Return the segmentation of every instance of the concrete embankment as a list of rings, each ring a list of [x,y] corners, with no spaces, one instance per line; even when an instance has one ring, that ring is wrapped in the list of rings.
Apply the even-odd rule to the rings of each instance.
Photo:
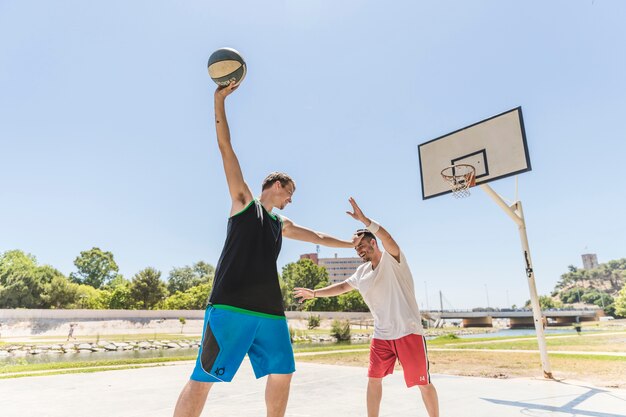
[[[73,336],[89,336],[123,334],[169,334],[174,333],[195,334],[201,334],[203,326],[204,310],[87,310],[83,309],[69,310],[19,309],[0,309],[0,340],[8,338],[26,338],[40,336],[67,336],[73,326]],[[370,313],[322,312],[285,312],[290,326],[296,329],[306,328],[306,321],[310,315],[320,315],[322,327],[329,326],[329,322],[335,319],[350,320],[353,326],[365,328],[372,326],[372,317]]]

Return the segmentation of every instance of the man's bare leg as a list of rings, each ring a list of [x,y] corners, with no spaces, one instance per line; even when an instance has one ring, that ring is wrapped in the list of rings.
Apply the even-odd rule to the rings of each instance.
[[[382,378],[372,378],[370,377],[368,382],[367,391],[367,409],[368,417],[378,417],[379,413],[380,405],[382,397]]]
[[[209,392],[213,384],[214,383],[208,383],[191,380],[189,380],[181,392],[178,399],[174,412],[174,417],[199,417],[203,409]]]
[[[292,374],[269,374],[266,385],[265,398],[267,410],[267,417],[284,417],[289,395],[290,384],[292,376]]]
[[[439,412],[438,397],[437,392],[433,384],[429,384],[427,385],[418,385],[425,406],[429,417],[439,417]]]

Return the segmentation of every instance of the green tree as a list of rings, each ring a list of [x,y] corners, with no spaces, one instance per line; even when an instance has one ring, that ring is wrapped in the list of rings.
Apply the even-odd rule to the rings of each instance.
[[[296,310],[300,307],[299,303],[295,299],[293,295],[293,290],[283,278],[279,274],[279,283],[282,296],[283,304],[285,310],[290,311]]]
[[[553,292],[553,296],[558,296],[564,303],[582,302],[590,304],[601,305],[603,300],[605,309],[609,308],[607,300],[600,296],[600,304],[595,301],[599,296],[592,295],[589,293],[604,293],[604,296],[616,297],[618,293],[624,285],[626,281],[626,258],[614,260],[601,264],[596,268],[590,270],[580,269],[570,265],[568,268],[568,272],[562,275]],[[583,294],[589,294],[584,301]]]
[[[326,287],[329,283],[327,270],[323,267],[315,264],[311,259],[300,259],[299,261],[285,265],[283,268],[282,278],[292,290],[294,287],[311,288],[319,288],[321,283]]]
[[[106,291],[97,289],[89,285],[82,284],[78,284],[76,301],[74,304],[69,306],[70,308],[85,309],[107,309],[109,304],[110,294]]]
[[[167,297],[168,293],[165,283],[160,280],[161,272],[153,268],[149,267],[136,274],[133,278],[131,284],[131,296],[137,303],[139,308],[146,309],[152,309],[155,307]]]
[[[613,303],[614,300],[612,296],[609,295],[602,291],[595,289],[586,290],[582,296],[582,302],[589,304],[593,304],[600,307],[604,307]]]
[[[309,259],[300,259],[299,261],[287,264],[283,268],[281,289],[286,308],[295,307],[299,309],[310,311],[323,305],[331,306],[334,302],[327,299],[321,299],[309,300],[299,305],[294,299],[292,295],[293,289],[297,287],[308,288],[321,288],[329,285],[328,272],[324,267],[317,265]],[[336,311],[327,309],[322,311]]]
[[[136,303],[131,294],[131,282],[123,277],[122,275],[118,275],[106,285],[105,290],[110,294],[108,306],[109,309],[133,309],[137,308]]]
[[[359,312],[368,312],[369,309],[359,292],[355,290],[342,294],[338,298],[340,311]]]
[[[45,274],[49,267],[45,267],[43,271],[38,271],[39,267],[37,265],[36,258],[19,250],[12,250],[3,253],[0,257],[0,308],[40,308],[44,306],[41,297],[44,285],[42,278],[49,280],[52,277]]]
[[[30,271],[36,267],[37,262],[35,257],[20,250],[12,250],[4,252],[0,256],[0,284],[6,284],[6,277],[11,273],[17,271]]]
[[[5,284],[0,286],[0,308],[42,308],[40,296],[43,288],[33,275],[23,275],[16,273],[10,275],[7,279]]]
[[[341,311],[339,300],[339,297],[321,297],[309,300],[302,303],[299,308],[304,311]],[[322,288],[325,286],[323,285],[318,288]]]
[[[615,310],[615,314],[618,316],[622,317],[626,317],[626,286],[624,286],[619,293],[616,299],[614,304]]]
[[[203,283],[212,282],[214,276],[215,268],[211,265],[202,261],[200,261],[192,265],[173,269],[169,272],[167,288],[170,293],[173,294],[178,291],[184,292],[190,288]]]
[[[203,281],[211,282],[213,279],[215,271],[215,267],[208,263],[201,261],[197,261],[193,266],[194,271],[196,272],[197,276],[201,277]]]
[[[551,309],[556,308],[561,308],[563,307],[563,303],[553,299],[551,296],[545,295],[541,295],[543,296],[539,296],[539,300],[540,308],[543,310]],[[531,301],[527,299],[525,306],[525,308],[531,308]]]
[[[178,291],[165,299],[161,305],[161,308],[172,310],[197,310],[206,308],[208,299],[211,292],[211,283],[204,283],[190,288],[184,292]]]
[[[44,285],[44,289],[41,297],[46,307],[58,309],[63,308],[68,308],[77,304],[78,298],[78,290],[79,284],[73,283],[63,275],[57,275],[52,278],[50,282]]]
[[[86,251],[82,251],[79,256],[75,259],[74,263],[78,272],[69,274],[72,281],[81,284],[89,285],[97,289],[101,287],[117,276],[119,268],[115,261],[112,253],[103,251],[96,247]]]
[[[169,295],[166,299],[164,299],[160,305],[160,308],[166,310],[182,310],[193,309],[189,307],[193,304],[190,294],[186,292],[177,291],[173,294]]]
[[[53,279],[57,277],[61,277],[67,279],[62,273],[53,267],[49,265],[43,265],[37,267],[35,271],[36,276],[43,285],[51,283]]]
[[[567,304],[572,304],[578,302],[582,302],[582,296],[581,294],[582,292],[580,288],[571,288],[560,293],[559,296],[562,301]]]

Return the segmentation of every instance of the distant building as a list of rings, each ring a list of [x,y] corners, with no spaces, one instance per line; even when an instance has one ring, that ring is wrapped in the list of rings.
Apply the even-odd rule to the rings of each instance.
[[[318,254],[316,253],[308,253],[310,254],[306,254],[300,255],[300,259],[308,259],[312,260],[315,264],[319,264],[318,259]]]
[[[358,267],[364,262],[358,257],[338,257],[336,253],[334,258],[319,258],[317,253],[302,254],[299,259],[309,259],[318,265],[325,267],[328,273],[330,283],[333,284],[342,282],[354,274]]]
[[[599,266],[596,254],[583,254],[582,257],[583,262],[583,266],[585,270],[595,269]]]

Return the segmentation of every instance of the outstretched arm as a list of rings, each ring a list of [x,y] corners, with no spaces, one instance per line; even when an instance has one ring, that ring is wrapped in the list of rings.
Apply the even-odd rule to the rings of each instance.
[[[339,295],[350,291],[355,289],[345,282],[335,284],[319,289],[314,290],[305,288],[300,288],[298,287],[294,288],[294,295],[300,303],[306,300],[315,298],[320,297],[330,297]]]
[[[227,182],[232,201],[231,215],[240,211],[253,199],[253,195],[249,187],[245,182],[238,159],[232,147],[230,133],[225,110],[225,98],[237,88],[232,82],[229,86],[223,87],[218,87],[214,94],[215,116],[215,122],[218,145],[222,158]]]
[[[331,247],[342,248],[353,248],[355,245],[354,240],[349,241],[336,238],[332,236],[303,227],[296,224],[285,216],[281,216],[283,220],[283,236],[292,239],[304,241]]]
[[[353,210],[352,212],[348,211],[347,213],[356,220],[362,222],[376,237],[380,239],[383,246],[387,252],[391,255],[400,263],[400,249],[398,245],[392,237],[386,230],[385,228],[372,221],[370,218],[366,217],[354,199],[350,196],[349,201],[352,206]]]

